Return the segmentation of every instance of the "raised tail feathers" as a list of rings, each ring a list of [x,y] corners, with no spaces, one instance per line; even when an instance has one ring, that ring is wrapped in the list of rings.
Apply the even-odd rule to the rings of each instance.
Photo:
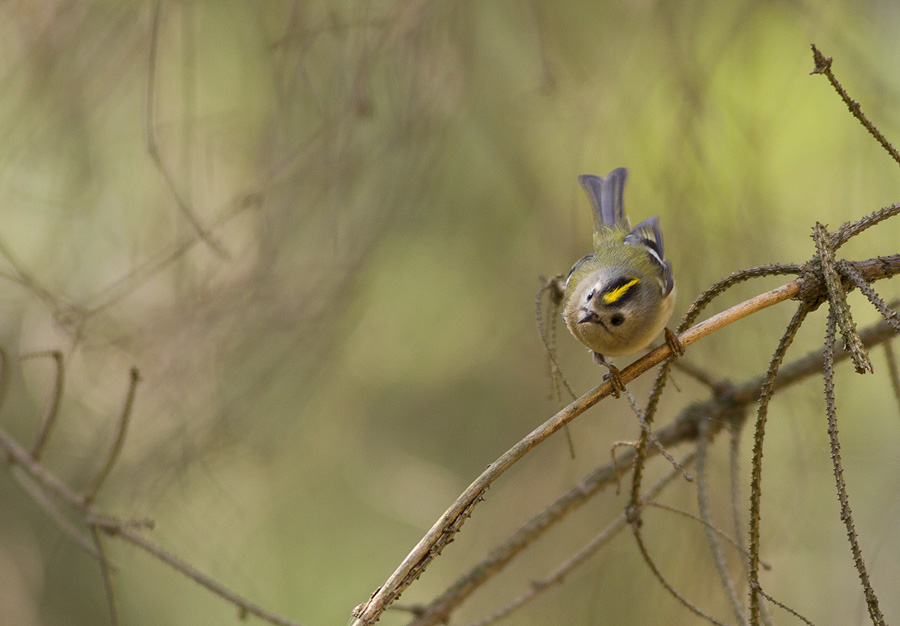
[[[604,177],[592,175],[585,175],[579,176],[579,181],[586,191],[594,209],[594,221],[595,231],[605,228],[612,228],[619,227],[630,231],[630,223],[624,212],[623,201],[624,184],[627,178],[627,168],[617,168]]]

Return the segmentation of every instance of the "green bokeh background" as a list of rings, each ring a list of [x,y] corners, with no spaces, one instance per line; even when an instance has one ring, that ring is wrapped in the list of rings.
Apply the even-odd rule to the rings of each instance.
[[[679,286],[678,317],[697,293],[733,270],[773,262],[803,262],[813,255],[811,228],[818,220],[833,227],[900,200],[898,167],[849,114],[823,77],[812,76],[811,41],[834,59],[837,75],[885,134],[900,142],[900,4],[879,1],[661,2],[239,2],[161,3],[152,96],[148,101],[154,6],[135,2],[11,2],[0,5],[0,272],[0,340],[10,359],[0,426],[28,446],[50,399],[52,360],[17,358],[36,351],[62,350],[66,357],[65,396],[44,462],[75,489],[89,484],[112,440],[132,364],[142,373],[127,443],[98,503],[117,517],[155,519],[152,539],[253,601],[308,626],[346,623],[353,606],[367,599],[457,495],[492,461],[555,411],[532,303],[541,277],[566,271],[589,247],[590,210],[575,177],[630,167],[626,206],[635,221],[659,213]],[[763,581],[768,591],[819,624],[858,624],[867,619],[834,493],[819,379],[779,395],[770,414],[763,493]],[[576,460],[562,437],[553,437],[498,480],[455,542],[401,600],[404,605],[429,601],[525,521],[607,459],[611,442],[635,438],[639,428],[624,401],[604,403],[572,423]],[[108,624],[100,569],[32,503],[5,465],[0,472],[0,625]],[[900,483],[896,453],[900,422],[880,348],[873,353],[876,375],[859,378],[843,365],[837,380],[843,453],[858,532],[888,622],[900,620],[900,606],[891,594],[900,584]],[[626,532],[567,579],[504,624],[701,624],[654,580]],[[126,544],[107,541],[122,624],[238,624],[235,609]],[[626,497],[606,492],[544,538],[461,609],[453,624],[475,620],[513,598],[579,548],[621,511]],[[663,571],[683,594],[723,620],[730,617],[698,524],[652,509],[646,514],[645,536]],[[735,382],[762,373],[794,306],[787,302],[691,346],[688,360]],[[578,344],[560,330],[559,359],[574,390],[587,391],[602,375]],[[898,252],[900,225],[890,220],[841,249],[848,259]],[[725,441],[712,447],[716,520],[729,529]],[[661,404],[660,425],[706,393],[682,375]],[[788,360],[821,345],[825,319],[820,310],[801,332]],[[738,287],[712,306],[716,311],[779,283],[773,278]],[[662,500],[693,511],[696,498],[690,485],[676,483]],[[877,316],[856,293],[850,300],[860,326]],[[199,239],[185,212],[205,227],[224,254]],[[895,280],[877,284],[887,299],[899,292]],[[391,611],[381,623],[405,624],[409,616]],[[650,383],[641,379],[629,387],[639,397]],[[650,478],[667,469],[654,460]]]

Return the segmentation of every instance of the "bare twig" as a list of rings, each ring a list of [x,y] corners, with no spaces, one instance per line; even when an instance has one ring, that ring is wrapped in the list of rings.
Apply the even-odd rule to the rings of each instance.
[[[396,570],[365,604],[355,607],[353,626],[374,623],[383,612],[424,569],[452,536],[471,511],[484,492],[496,479],[532,449],[576,417],[612,393],[612,381],[606,381],[566,407],[533,431],[495,461],[465,490],[411,551]],[[679,339],[684,346],[688,346],[711,333],[755,312],[791,298],[800,291],[799,281],[793,281],[728,309],[689,329],[680,335]],[[671,355],[669,345],[663,345],[622,370],[620,374],[624,383],[630,382]]]
[[[58,498],[79,510],[83,510],[86,506],[83,497],[77,494],[40,463],[32,458],[30,453],[21,446],[9,435],[0,429],[0,449],[4,454],[8,463],[21,467],[24,472],[41,485],[43,489],[48,495]]]
[[[118,626],[119,622],[117,604],[114,590],[112,585],[111,570],[112,569],[102,544],[102,540],[96,526],[91,525],[90,530],[95,547],[99,557],[101,576],[107,601],[110,616],[110,620],[113,626]]]
[[[855,222],[842,225],[836,232],[832,234],[832,245],[834,250],[836,250],[853,237],[859,234],[865,230],[889,218],[900,214],[900,203],[896,203],[875,211]]]
[[[900,315],[887,304],[870,285],[868,281],[863,277],[855,267],[845,261],[842,261],[837,264],[838,271],[844,276],[865,295],[886,321],[891,324],[896,331],[900,333]]]
[[[59,508],[56,503],[45,490],[43,483],[38,483],[18,465],[11,468],[11,473],[20,486],[57,526],[64,534],[74,541],[76,545],[95,558],[101,557],[92,543],[82,532]]]
[[[651,557],[643,541],[639,523],[630,520],[636,542],[640,552],[650,570],[668,592],[690,611],[717,626],[727,626],[726,624],[710,615],[691,602],[668,582]]]
[[[684,479],[689,482],[693,482],[693,476],[682,467],[676,459],[668,451],[658,439],[652,431],[650,425],[646,419],[644,413],[638,406],[632,394],[626,389],[623,391],[632,410],[649,440],[652,443],[657,447],[660,453],[675,469],[679,471]]]
[[[121,451],[133,405],[137,385],[140,379],[138,368],[132,367],[130,373],[130,381],[123,409],[117,422],[114,440],[103,466],[96,476],[92,484],[83,497],[84,503],[91,503],[96,496],[116,462]]]
[[[768,594],[763,590],[757,586],[755,591],[758,593],[770,602],[781,608],[810,626],[815,626],[811,621],[798,612]]]
[[[32,353],[21,357],[21,360],[50,356],[54,361],[56,372],[55,381],[52,389],[48,406],[43,419],[41,428],[32,446],[31,455],[36,460],[40,458],[44,446],[55,423],[63,393],[65,372],[62,353],[57,350],[52,351]]]
[[[776,376],[783,359],[797,332],[813,306],[807,301],[802,301],[787,327],[771,359],[761,390],[755,428],[752,462],[750,502],[750,531],[749,548],[750,552],[748,581],[750,588],[749,613],[750,623],[754,626],[760,626],[759,596],[757,592],[759,588],[760,546],[760,512],[763,444],[769,404],[775,385]]]
[[[728,543],[740,551],[746,556],[749,556],[749,552],[745,549],[741,549],[737,540],[733,538],[700,515],[695,514],[683,509],[649,499],[649,494],[644,502],[644,506],[655,508],[674,513],[694,521],[705,527],[709,531],[722,538]],[[762,565],[764,569],[771,569],[771,566],[763,561]],[[694,451],[699,455],[699,450]]]
[[[673,362],[673,368],[681,371],[687,374],[708,388],[714,393],[720,393],[729,387],[728,383],[714,377],[708,372],[683,358],[679,358]]]
[[[87,496],[97,490],[91,489],[87,495],[78,494],[51,472],[8,434],[0,428],[0,450],[14,470],[20,469],[25,476],[20,477],[23,486],[64,532],[99,560],[112,616],[116,619],[111,583],[109,577],[112,567],[107,561],[97,537],[92,545],[85,542],[81,534],[56,507],[51,498],[58,499],[72,507],[95,536],[98,529],[107,535],[120,537],[154,555],[180,573],[192,579],[219,596],[235,605],[243,614],[252,614],[279,626],[296,626],[296,623],[275,614],[247,600],[194,568],[186,562],[137,534],[134,528],[152,528],[152,521],[145,520],[123,521],[101,514]],[[102,484],[104,476],[115,463],[123,439],[138,377],[137,371],[133,368],[131,385],[120,422],[117,437],[103,470],[94,484],[98,488]],[[30,480],[39,486],[30,487]]]
[[[422,572],[459,529],[489,486],[526,454],[570,421],[612,393],[612,382],[606,381],[585,394],[535,429],[492,463],[455,501],[416,545],[386,581],[372,595],[369,600],[354,608],[352,626],[374,623],[384,611]],[[810,277],[805,276],[736,305],[682,332],[678,338],[684,346],[688,346],[708,335],[751,314],[798,295],[802,289],[813,290],[809,285]],[[665,344],[620,371],[623,382],[629,382],[671,356],[670,348]],[[859,262],[854,265],[868,278],[870,272],[888,275],[900,272],[900,255],[895,259],[891,258],[886,271],[882,258]],[[798,273],[801,266],[763,266],[741,274],[737,281],[773,273]],[[665,440],[657,433],[658,438],[665,445]]]
[[[728,425],[729,435],[729,489],[731,496],[731,513],[735,529],[735,536],[741,552],[749,555],[741,517],[741,509],[743,502],[741,498],[739,461],[740,457],[740,435],[743,425],[746,420],[746,411],[742,409],[740,417],[729,421]],[[801,359],[782,367],[776,380],[776,389],[782,388],[781,381],[785,379],[785,375],[794,370],[797,363],[802,363],[807,359]],[[766,604],[760,604],[760,615],[762,623],[766,626],[772,626],[772,619]],[[747,578],[749,570],[749,559],[742,561],[744,578]],[[814,368],[807,369],[807,375],[814,374]],[[802,378],[794,378],[795,383]],[[815,353],[809,356],[822,356]],[[743,603],[742,609],[747,606]]]
[[[630,448],[615,461],[599,468],[515,532],[425,607],[419,610],[419,617],[409,626],[431,626],[445,622],[453,611],[475,591],[500,572],[530,545],[556,524],[618,478],[635,458],[634,444],[629,444]],[[746,419],[746,407],[758,400],[764,377],[755,377],[713,398],[685,409],[670,423],[656,432],[660,442],[667,447],[673,447],[683,442],[695,440],[698,435],[700,422],[706,422],[710,438],[727,426],[733,431],[739,429]],[[775,380],[774,391],[799,383],[821,372],[824,356],[820,349],[781,367]],[[870,347],[887,341],[895,335],[890,326],[883,321],[864,329],[860,334],[864,346]],[[740,524],[736,521],[740,551],[747,553]],[[836,362],[842,362],[850,357],[847,352],[837,351]],[[767,612],[762,610],[763,621],[769,623]],[[652,456],[657,448],[651,448],[647,454]],[[734,472],[732,481],[738,480]]]
[[[894,161],[900,164],[900,155],[883,135],[867,118],[863,113],[859,104],[851,98],[831,71],[832,61],[831,57],[826,58],[813,43],[812,48],[815,66],[811,74],[822,74],[826,76],[831,84],[848,108],[851,113],[882,146],[890,155]]]
[[[544,279],[535,299],[535,315],[540,335],[546,352],[551,384],[551,396],[557,399],[560,407],[564,406],[562,390],[565,389],[569,398],[573,401],[577,397],[563,374],[556,358],[556,333],[557,325],[553,321],[559,314],[562,306],[564,291],[564,282],[561,274],[549,279]],[[572,460],[576,457],[574,443],[569,429],[567,425],[564,429]],[[543,303],[545,293],[549,302],[545,316]]]
[[[505,617],[535,598],[542,592],[552,585],[561,583],[565,577],[585,561],[624,529],[627,523],[627,516],[623,512],[618,518],[597,535],[573,556],[551,573],[543,578],[532,582],[531,589],[517,598],[509,604],[496,611],[489,616],[468,626],[487,626]],[[679,475],[680,471],[673,467],[667,474],[648,490],[648,497],[652,498],[659,494],[673,479]],[[683,467],[689,466],[693,460],[695,453],[691,453],[678,464]],[[409,626],[419,624],[418,620]],[[436,623],[430,620],[426,623]]]
[[[840,516],[845,525],[854,563],[859,575],[864,592],[870,617],[875,626],[884,626],[884,619],[878,604],[878,599],[871,584],[862,555],[854,525],[841,461],[834,389],[834,355],[837,313],[833,310],[828,314],[825,342],[824,376],[826,409],[833,467],[840,506]]]
[[[109,536],[118,537],[131,544],[145,551],[216,595],[225,599],[232,603],[244,614],[251,614],[278,626],[298,626],[297,623],[275,614],[239,595],[175,555],[149,541],[132,529],[117,523],[108,524],[97,519],[96,528]]]

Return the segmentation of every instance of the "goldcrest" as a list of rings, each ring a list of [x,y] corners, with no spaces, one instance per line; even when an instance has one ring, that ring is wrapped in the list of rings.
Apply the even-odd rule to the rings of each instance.
[[[566,281],[563,317],[572,335],[592,351],[595,360],[609,368],[616,387],[622,388],[617,371],[606,359],[635,353],[647,347],[666,326],[672,314],[676,292],[671,263],[664,256],[663,237],[657,216],[650,217],[632,229],[623,207],[623,192],[628,170],[618,167],[604,178],[592,175],[579,176],[579,181],[586,191],[593,206],[593,252],[580,259],[571,270]],[[667,342],[675,336],[667,332]]]

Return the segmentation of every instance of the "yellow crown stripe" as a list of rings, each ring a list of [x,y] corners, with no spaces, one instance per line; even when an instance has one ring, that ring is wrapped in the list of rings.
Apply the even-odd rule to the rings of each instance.
[[[633,286],[637,285],[640,281],[637,277],[629,282],[613,290],[603,294],[602,298],[605,304],[613,304],[622,298]]]

